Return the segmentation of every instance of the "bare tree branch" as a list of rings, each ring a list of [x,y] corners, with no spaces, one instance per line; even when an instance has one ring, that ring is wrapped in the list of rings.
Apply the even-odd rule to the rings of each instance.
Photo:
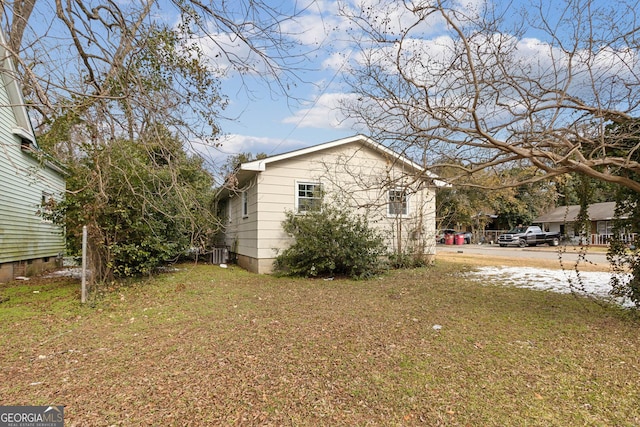
[[[640,115],[640,57],[638,53],[638,27],[634,4],[623,2],[615,7],[587,0],[571,0],[562,4],[541,0],[538,4],[511,14],[508,6],[487,3],[478,8],[447,0],[417,6],[404,1],[405,8],[400,12],[385,0],[381,0],[369,9],[343,9],[342,13],[357,25],[358,48],[363,52],[350,74],[350,85],[358,100],[342,105],[346,114],[368,127],[377,139],[389,141],[434,166],[433,159],[456,165],[465,173],[525,161],[544,172],[543,179],[571,172],[578,172],[600,180],[615,183],[640,192],[640,183],[627,177],[623,171],[640,172],[640,165],[633,154],[640,146],[626,147],[630,135],[610,135],[609,125],[627,123]]]

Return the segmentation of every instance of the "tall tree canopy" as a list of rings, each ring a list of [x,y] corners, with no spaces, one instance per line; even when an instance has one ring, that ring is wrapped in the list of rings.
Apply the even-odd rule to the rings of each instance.
[[[76,255],[80,251],[82,227],[86,225],[88,230],[91,268],[99,279],[109,279],[115,276],[147,275],[167,261],[176,259],[190,250],[201,250],[209,247],[218,223],[213,210],[213,180],[211,174],[204,170],[201,158],[185,153],[180,140],[160,126],[149,130],[133,143],[126,139],[116,139],[103,149],[95,151],[71,165],[68,186],[70,193],[54,212],[59,216],[53,218],[66,225],[69,252]]]
[[[266,0],[229,2],[178,0],[99,1],[95,0],[15,0],[0,2],[0,25],[6,36],[6,50],[16,64],[26,101],[30,107],[39,144],[63,162],[70,171],[67,197],[56,214],[64,213],[71,247],[77,246],[77,237],[83,225],[87,225],[98,280],[117,275],[146,273],[159,263],[175,256],[189,247],[204,245],[215,224],[210,214],[212,180],[202,158],[198,158],[197,144],[216,144],[220,131],[219,120],[227,102],[221,91],[221,78],[231,73],[258,78],[284,88],[295,75],[292,71],[299,62],[293,39],[283,31],[285,23],[301,11],[283,4],[273,7]]]
[[[608,257],[614,268],[619,274],[612,278],[614,293],[621,296],[629,297],[640,308],[640,193],[626,187],[619,187],[615,195],[617,220],[614,229],[614,236],[608,252]],[[623,135],[626,140],[626,147],[622,144],[615,148],[627,156],[640,162],[640,151],[634,148],[640,140],[640,120],[636,119],[623,124],[615,124],[608,127],[608,131],[612,138],[617,138]],[[640,182],[640,173],[633,171],[622,172],[630,179]],[[632,277],[628,282],[619,278],[626,276],[626,271],[631,271]]]
[[[381,140],[397,141],[400,150],[455,160],[448,163],[465,174],[484,168],[497,168],[513,162],[535,166],[545,173],[531,177],[537,181],[570,172],[578,172],[640,192],[640,182],[629,177],[627,172],[640,172],[640,162],[630,154],[640,149],[638,141],[628,147],[628,134],[606,135],[607,124],[624,124],[640,113],[640,26],[637,20],[637,3],[625,1],[613,3],[596,0],[540,0],[515,4],[511,2],[407,1],[377,0],[342,9],[353,23],[359,54],[353,64],[351,86],[355,94],[344,107],[349,117],[358,118]]]
[[[500,188],[503,182],[516,180],[525,181],[530,180],[531,176],[539,173],[534,167],[527,168],[515,168],[497,173],[485,170],[465,177],[458,177],[455,186],[439,188],[437,195],[437,220],[441,229],[450,228],[457,228],[461,226],[471,226],[473,232],[480,235],[490,221],[490,214],[499,214],[502,226],[510,228],[519,224],[529,224],[535,218],[554,206],[560,195],[560,191],[564,184],[555,180],[532,182],[515,187]],[[436,172],[442,179],[447,180],[457,172],[449,168],[437,168]]]
[[[68,156],[76,155],[75,147],[80,141],[96,143],[116,137],[140,135],[150,123],[161,123],[178,132],[185,141],[215,143],[219,129],[216,121],[226,102],[220,93],[218,78],[233,73],[265,79],[285,87],[295,75],[293,71],[299,62],[294,39],[284,32],[283,26],[302,11],[294,8],[274,7],[263,1],[209,2],[182,0],[140,0],[128,2],[83,0],[15,0],[0,3],[2,26],[8,37],[8,50],[18,65],[18,77],[22,80],[26,98],[33,111],[38,133],[56,132],[56,149]]]

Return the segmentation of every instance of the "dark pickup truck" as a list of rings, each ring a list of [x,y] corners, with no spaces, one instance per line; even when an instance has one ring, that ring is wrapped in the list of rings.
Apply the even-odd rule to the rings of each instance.
[[[558,246],[560,241],[560,233],[544,232],[539,226],[528,226],[524,227],[517,227],[499,236],[498,242],[500,247],[504,247],[512,245],[516,245],[520,247],[533,246],[540,244],[547,244],[550,246]]]

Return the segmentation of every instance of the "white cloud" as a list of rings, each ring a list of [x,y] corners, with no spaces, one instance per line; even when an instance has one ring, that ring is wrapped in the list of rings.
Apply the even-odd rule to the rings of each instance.
[[[302,141],[258,136],[235,134],[231,134],[222,137],[220,151],[228,155],[232,155],[249,152],[253,154],[264,153],[268,155],[276,154],[281,152],[299,148],[307,144]]]
[[[232,156],[242,153],[250,153],[254,155],[261,153],[271,155],[306,147],[309,143],[293,139],[282,139],[248,135],[234,134],[227,134],[220,137],[219,146],[214,146],[196,141],[192,141],[187,148],[187,151],[196,153],[205,160],[205,167],[212,172],[219,182],[225,177],[219,176],[219,172],[228,160]]]
[[[298,10],[304,9],[304,12],[299,15],[294,19],[287,21],[281,26],[284,33],[304,44],[310,46],[322,44],[324,49],[340,49],[347,41],[346,34],[351,25],[350,20],[340,14],[340,7],[343,2],[333,1],[312,0],[305,4],[300,4]]]
[[[340,24],[340,20],[334,16],[318,13],[309,13],[284,22],[281,26],[282,33],[287,36],[307,46],[317,46],[325,44]]]
[[[346,51],[341,51],[333,53],[323,60],[322,65],[322,69],[332,70],[338,72],[346,67],[349,61],[352,54],[351,49]]]
[[[429,0],[423,1],[416,1],[407,3],[394,0],[355,0],[349,5],[343,7],[343,13],[357,17],[362,17],[376,34],[392,38],[404,32],[408,27],[420,31],[425,37],[441,32],[445,24],[443,17],[438,13],[424,14],[428,10],[433,10],[433,2]],[[421,16],[421,22],[416,27],[416,16]],[[421,3],[425,6],[421,9]],[[473,1],[467,4],[472,5]],[[465,8],[460,5],[460,9]]]
[[[534,38],[518,38],[508,33],[474,33],[467,41],[478,79],[492,83],[480,87],[480,105],[473,106],[486,120],[507,122],[525,109],[558,102],[554,97],[565,90],[571,99],[581,99],[588,105],[597,105],[613,109],[630,110],[640,102],[640,97],[628,88],[637,85],[640,72],[640,57],[632,49],[578,49],[574,52],[567,52],[543,40]],[[412,84],[416,94],[426,90],[430,92],[432,106],[440,106],[466,115],[475,90],[464,46],[454,33],[431,36],[425,34],[420,26],[407,33],[401,43],[388,43],[354,54],[355,67],[371,68],[374,72],[380,69],[389,76],[396,75],[400,69]],[[409,96],[408,86],[406,93],[396,93],[398,97]],[[363,91],[370,93],[378,89],[373,86]],[[541,109],[537,114],[541,116],[547,113]]]
[[[341,102],[346,101],[356,95],[341,93],[326,93],[319,96],[315,103],[307,108],[303,108],[299,110],[292,116],[286,117],[283,122],[289,124],[294,124],[298,127],[325,128],[340,129],[353,129],[355,122],[343,116],[340,106]]]
[[[204,54],[209,60],[212,66],[212,72],[216,73],[217,77],[222,78],[232,75],[233,71],[239,71],[240,66],[242,73],[257,75],[265,73],[267,69],[266,63],[259,53],[253,50],[237,36],[233,34],[210,32],[209,34],[201,36],[197,41]]]

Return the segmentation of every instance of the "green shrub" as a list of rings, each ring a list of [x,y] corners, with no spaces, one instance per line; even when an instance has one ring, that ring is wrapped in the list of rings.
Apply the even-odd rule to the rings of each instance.
[[[55,206],[50,219],[65,227],[69,255],[78,255],[82,249],[83,226],[87,225],[88,239],[88,254],[94,279],[99,282],[107,282],[119,277],[147,275],[167,262],[174,261],[191,248],[205,245],[217,224],[217,218],[211,208],[213,178],[204,166],[204,160],[185,151],[180,140],[164,128],[160,127],[136,140],[117,139],[110,141],[109,146],[97,150],[69,166],[70,175],[67,181],[68,192],[64,200]]]
[[[351,278],[359,279],[371,277],[379,273],[383,266],[381,260],[385,254],[386,248],[382,234],[370,227],[365,217],[351,213],[346,209],[325,205],[320,211],[310,212],[303,215],[287,212],[283,227],[284,231],[294,238],[294,243],[277,257],[275,264],[276,271],[293,276],[322,276],[345,275]]]
[[[401,254],[395,253],[389,255],[389,264],[391,268],[399,269],[404,268],[417,268],[424,267],[429,265],[428,261],[419,249],[418,251],[413,251],[405,252]]]

